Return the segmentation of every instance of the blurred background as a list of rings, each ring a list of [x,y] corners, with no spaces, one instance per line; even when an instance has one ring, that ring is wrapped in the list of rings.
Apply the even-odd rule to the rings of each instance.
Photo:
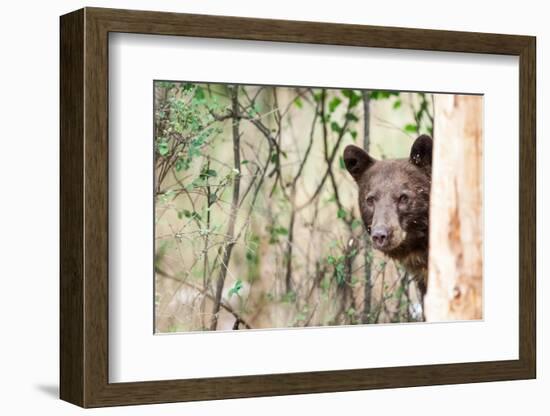
[[[424,321],[424,315],[416,282],[399,265],[372,251],[358,212],[356,184],[345,169],[341,155],[346,144],[357,144],[377,159],[408,157],[412,143],[420,133],[433,134],[434,116],[434,94],[389,91],[235,85],[156,81],[155,86],[155,332],[254,329],[408,322]]]

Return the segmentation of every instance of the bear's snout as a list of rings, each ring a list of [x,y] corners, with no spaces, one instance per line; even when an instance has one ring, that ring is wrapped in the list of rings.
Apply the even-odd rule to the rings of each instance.
[[[391,231],[388,227],[384,226],[377,226],[372,229],[371,236],[375,248],[379,249],[383,249],[387,246],[389,241],[391,237]]]

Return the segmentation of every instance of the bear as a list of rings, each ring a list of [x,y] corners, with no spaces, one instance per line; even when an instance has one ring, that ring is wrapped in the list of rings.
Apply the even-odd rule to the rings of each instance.
[[[398,261],[415,278],[423,300],[427,289],[429,234],[429,219],[432,153],[433,142],[430,136],[420,135],[412,145],[409,158],[399,159],[376,160],[359,147],[350,144],[344,149],[343,156],[344,165],[357,184],[358,188],[359,209],[366,231],[370,237],[373,248],[380,251],[390,258]]]

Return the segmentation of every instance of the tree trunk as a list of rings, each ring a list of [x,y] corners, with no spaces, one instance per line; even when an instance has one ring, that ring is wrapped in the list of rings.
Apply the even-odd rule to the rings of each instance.
[[[482,152],[483,148],[482,135],[482,96],[435,95],[435,111],[436,115],[433,162],[430,216],[430,251],[428,288],[425,300],[425,313],[427,321],[482,319],[482,237]]]
[[[241,167],[240,154],[240,138],[241,134],[239,130],[240,120],[240,116],[238,96],[239,85],[231,86],[232,112],[232,126],[234,167],[235,173],[233,181],[233,187],[232,202],[228,221],[228,225],[222,253],[223,258],[217,282],[216,283],[215,296],[210,327],[211,330],[216,330],[218,322],[223,290],[227,273],[229,267],[232,250],[236,242],[234,237],[238,211],[239,207],[240,187],[241,174],[240,171]]]
[[[362,315],[362,324],[370,323],[372,287],[372,275],[371,277],[372,269],[372,250],[369,236],[365,231],[364,236],[364,260],[365,264],[364,269],[364,276],[365,280],[364,291],[364,303]],[[370,150],[370,91],[364,89],[362,92],[364,116],[363,118],[364,124],[364,129],[363,148],[368,154]]]

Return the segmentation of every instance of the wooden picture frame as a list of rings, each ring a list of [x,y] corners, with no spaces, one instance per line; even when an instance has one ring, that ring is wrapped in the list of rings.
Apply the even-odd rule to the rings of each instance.
[[[83,407],[91,407],[327,392],[536,378],[536,272],[536,175],[535,129],[536,125],[535,37],[522,36],[288,21],[94,8],[86,8],[62,16],[60,22],[61,105],[60,208],[60,398]],[[511,55],[519,57],[520,78],[519,83],[520,154],[519,209],[519,360],[514,360],[297,373],[122,383],[109,383],[108,374],[108,50],[108,36],[110,32],[305,43],[437,51]]]

